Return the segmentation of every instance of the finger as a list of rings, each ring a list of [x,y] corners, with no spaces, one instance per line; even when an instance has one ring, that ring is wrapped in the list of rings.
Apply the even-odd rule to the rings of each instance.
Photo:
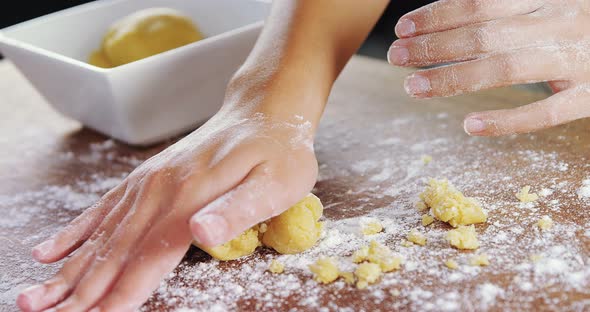
[[[173,271],[187,251],[192,241],[192,237],[189,228],[178,224],[186,224],[187,215],[170,215],[151,229],[136,250],[140,251],[133,256],[114,286],[95,308],[99,311],[136,311],[158,286],[163,276]]]
[[[517,1],[511,0],[441,0],[425,6],[409,13],[401,17],[395,28],[396,35],[401,38],[442,31],[456,28],[468,25],[515,15],[521,15],[533,12],[542,7],[544,1],[540,0],[521,0]]]
[[[473,113],[467,116],[464,122],[466,132],[471,135],[476,136],[497,136],[521,133],[526,133],[551,127],[570,122],[578,119],[590,117],[590,108],[588,104],[590,101],[590,85],[586,85],[566,90],[556,94],[544,100],[538,102],[513,109],[510,109]]]
[[[417,72],[409,76],[404,83],[405,91],[413,97],[424,98],[443,96],[450,96],[492,88],[512,85],[547,81],[552,80],[569,80],[574,77],[570,65],[571,60],[564,56],[569,54],[567,50],[555,48],[529,48],[515,51],[510,53],[494,55],[486,58]]]
[[[73,291],[63,302],[56,306],[56,311],[64,312],[69,311],[86,311],[104,295],[113,284],[127,262],[136,245],[154,222],[159,215],[158,211],[161,201],[160,192],[165,193],[164,179],[157,173],[143,178],[141,190],[132,206],[102,248],[76,286]]]
[[[215,246],[230,240],[256,224],[281,213],[310,191],[313,185],[312,179],[306,179],[300,171],[301,177],[297,177],[303,181],[294,181],[288,179],[298,174],[288,175],[277,171],[273,172],[268,166],[262,164],[253,169],[243,182],[235,188],[217,199],[191,217],[190,225],[193,236],[199,244],[208,247]],[[299,189],[286,190],[286,185],[307,185]]]
[[[51,238],[33,248],[32,254],[33,258],[42,263],[51,263],[59,260],[70,254],[74,250],[78,248],[81,244],[89,238],[113,207],[118,203],[125,193],[126,189],[126,184],[125,184],[110,191],[97,203],[86,210]]]
[[[572,30],[571,24],[561,19],[547,19],[542,17],[524,16],[517,16],[498,21],[494,21],[471,25],[461,28],[404,39],[397,40],[392,45],[388,53],[389,62],[394,65],[405,66],[424,66],[461,61],[470,60],[484,56],[530,47],[549,46],[561,41],[574,40],[578,34],[578,30]],[[538,26],[542,24],[542,29]]]
[[[67,260],[57,274],[52,278],[42,284],[33,286],[20,293],[17,299],[17,303],[22,310],[36,311],[45,309],[53,306],[67,296],[72,290],[91,263],[100,247],[106,242],[113,232],[117,224],[122,220],[135,198],[136,192],[128,191],[121,200],[110,212],[98,228],[86,242],[75,252],[71,258]]]

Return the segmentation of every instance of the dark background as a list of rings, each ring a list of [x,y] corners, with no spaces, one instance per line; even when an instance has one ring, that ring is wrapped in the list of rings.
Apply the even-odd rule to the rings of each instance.
[[[360,54],[385,59],[387,50],[392,41],[396,39],[394,32],[394,28],[397,21],[402,15],[412,10],[434,1],[424,0],[414,0],[412,1],[392,1],[386,10],[374,29],[358,52]],[[91,2],[87,0],[44,0],[42,1],[20,1],[16,3],[12,2],[10,7],[4,5],[0,11],[0,29],[9,26],[37,17],[80,4]],[[361,2],[366,0],[357,0]]]

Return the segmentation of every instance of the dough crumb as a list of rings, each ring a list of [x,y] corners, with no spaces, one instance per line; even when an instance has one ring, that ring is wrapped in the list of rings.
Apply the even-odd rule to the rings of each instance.
[[[447,268],[452,269],[453,269],[453,270],[458,268],[458,263],[455,261],[451,259],[448,260],[444,262],[446,263],[444,263]]]
[[[373,235],[379,233],[383,231],[383,227],[380,221],[376,219],[369,219],[363,222],[361,220],[361,230],[362,234],[366,236]]]
[[[382,272],[380,267],[378,264],[365,262],[358,265],[355,271],[355,275],[358,280],[356,285],[358,289],[362,289],[367,288],[369,284],[375,283],[380,277]]]
[[[353,272],[340,272],[339,275],[345,282],[345,283],[350,285],[354,284],[355,281],[354,274]]]
[[[446,238],[452,246],[461,249],[477,249],[479,246],[479,242],[477,238],[477,234],[473,225],[467,226],[460,225],[457,229],[454,229],[447,232]]]
[[[401,292],[400,291],[396,289],[392,289],[391,291],[390,289],[390,295],[394,297],[397,297],[401,295]]]
[[[487,218],[486,214],[477,200],[470,197],[466,197],[447,180],[430,179],[428,184],[424,191],[419,196],[426,206],[431,208],[435,218],[444,222],[448,222],[451,226],[456,227],[459,225],[466,225],[486,222]]]
[[[432,156],[428,155],[423,155],[422,154],[421,159],[424,165],[428,165],[433,160]]]
[[[415,206],[418,211],[423,211],[428,209],[428,206],[423,201],[420,201],[416,202]]]
[[[537,225],[541,230],[545,231],[551,229],[553,226],[553,220],[548,216],[546,215],[542,217],[542,218],[538,220]]]
[[[394,270],[398,270],[401,266],[402,261],[401,257],[394,255],[390,248],[374,240],[371,241],[369,246],[364,246],[360,249],[353,253],[352,259],[354,263],[361,263],[367,261],[371,263],[375,264],[379,266],[382,272],[389,272]]]
[[[488,254],[479,254],[478,255],[474,255],[470,260],[470,264],[473,266],[488,266],[489,264]]]
[[[352,257],[352,261],[355,263],[360,263],[367,260],[369,253],[369,246],[364,246],[362,247],[353,253]]]
[[[267,231],[268,227],[266,223],[261,223],[259,226],[259,233],[263,234],[264,233]]]
[[[270,264],[268,269],[271,273],[280,274],[284,272],[284,264],[283,264],[278,261],[273,259]]]
[[[516,195],[517,198],[523,203],[527,203],[536,201],[539,197],[536,193],[529,193],[531,188],[531,186],[526,185],[528,186],[523,187]]]
[[[338,263],[335,258],[322,256],[313,264],[309,265],[309,269],[314,275],[314,279],[318,282],[325,284],[330,283],[334,281],[340,276],[340,272],[338,268]]]
[[[407,240],[411,242],[419,245],[422,246],[426,245],[426,236],[418,231],[418,230],[414,228],[409,232],[407,236]]]
[[[422,215],[422,224],[423,226],[427,226],[433,223],[435,218],[427,214],[423,214],[425,215]]]
[[[404,241],[400,244],[404,247],[411,247],[415,245],[411,242],[407,240],[402,240]]]

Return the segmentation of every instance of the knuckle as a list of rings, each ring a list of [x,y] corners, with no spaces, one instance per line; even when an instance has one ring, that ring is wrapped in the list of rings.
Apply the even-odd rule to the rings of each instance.
[[[471,42],[471,46],[475,53],[482,54],[490,52],[493,50],[493,42],[491,36],[493,30],[488,27],[489,26],[478,26],[470,30],[468,35],[469,39],[468,42]]]
[[[489,6],[487,0],[465,0],[465,6],[464,6],[466,13],[472,15],[480,17],[480,16],[484,16],[488,15],[487,10]]]
[[[522,70],[522,63],[514,56],[508,55],[504,55],[497,58],[497,62],[492,62],[491,66],[492,65],[503,80],[508,81],[514,81],[518,77]]]

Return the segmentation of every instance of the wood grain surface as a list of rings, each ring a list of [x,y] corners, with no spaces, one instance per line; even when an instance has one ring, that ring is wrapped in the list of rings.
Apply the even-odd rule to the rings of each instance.
[[[519,311],[590,311],[590,198],[584,196],[585,179],[590,189],[590,122],[580,121],[538,133],[500,138],[470,138],[462,132],[462,116],[471,111],[512,107],[544,98],[544,94],[509,88],[450,98],[414,101],[405,95],[401,86],[407,71],[391,67],[384,62],[356,56],[346,68],[334,88],[315,143],[321,173],[314,191],[325,204],[325,233],[318,246],[302,255],[283,257],[265,249],[238,261],[218,263],[194,247],[190,249],[182,263],[159,287],[142,309],[148,311],[385,311],[399,310],[410,311]],[[0,311],[17,311],[14,301],[19,290],[50,277],[63,264],[37,265],[30,257],[30,248],[66,224],[147,158],[161,150],[174,140],[147,148],[133,148],[89,130],[55,112],[8,61],[2,61],[0,70]],[[441,222],[423,228],[414,205],[427,177],[447,178],[466,194],[479,199],[489,214],[488,223],[476,226],[482,246],[475,252],[456,251],[445,242],[444,233],[451,228]],[[380,240],[405,259],[401,271],[384,274],[379,283],[361,291],[340,281],[330,285],[318,285],[305,267],[322,255],[338,257],[343,268],[354,269],[347,256],[372,239]],[[367,216],[382,220],[386,231],[371,237],[364,237],[358,233],[359,220]],[[407,231],[416,227],[429,238],[426,246],[402,247]],[[520,204],[514,194],[525,184],[543,196],[533,204]],[[264,271],[271,259],[277,259],[286,264],[286,272],[278,276]],[[489,254],[491,265],[482,268],[469,265],[470,256],[480,253]],[[542,232],[534,224],[543,215],[549,215],[556,224],[551,230]],[[461,266],[455,271],[444,268],[443,261],[452,258]],[[421,160],[422,155],[432,155],[433,161],[426,166]]]

